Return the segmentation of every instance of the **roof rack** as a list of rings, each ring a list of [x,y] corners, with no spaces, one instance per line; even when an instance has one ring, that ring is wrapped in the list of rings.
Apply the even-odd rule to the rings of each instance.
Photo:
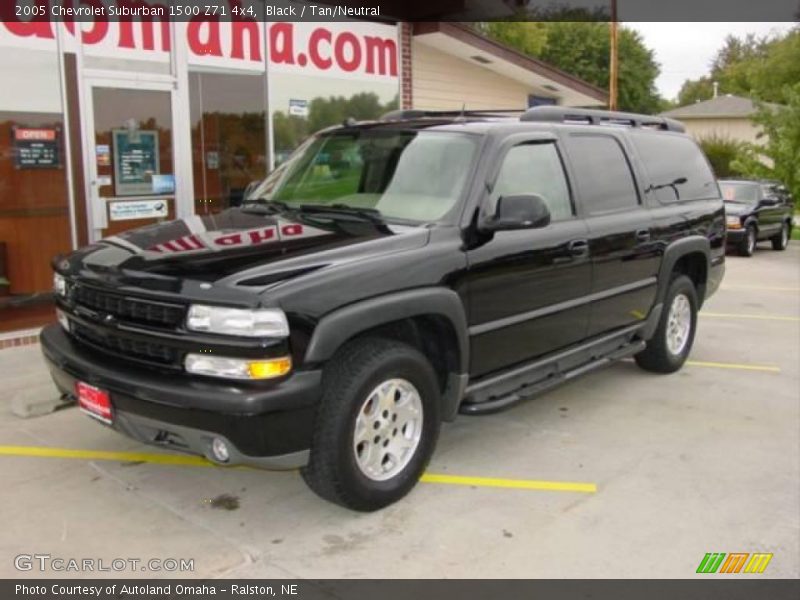
[[[685,132],[685,126],[680,122],[670,118],[632,113],[556,106],[539,106],[531,108],[524,112],[520,118],[520,121],[535,122],[583,123],[593,125],[618,125],[681,132]]]
[[[430,117],[459,117],[476,116],[480,117],[503,116],[508,116],[522,113],[524,109],[492,109],[470,110],[435,110],[413,109],[399,109],[387,113],[381,116],[380,120],[384,121],[405,120],[409,120]]]

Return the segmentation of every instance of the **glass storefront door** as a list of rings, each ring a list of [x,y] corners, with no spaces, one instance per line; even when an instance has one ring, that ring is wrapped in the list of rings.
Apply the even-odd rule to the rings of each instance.
[[[173,92],[171,84],[164,82],[144,82],[133,80],[114,81],[87,79],[85,132],[91,226],[94,239],[113,235],[122,231],[156,222],[176,218],[176,159],[173,141]]]

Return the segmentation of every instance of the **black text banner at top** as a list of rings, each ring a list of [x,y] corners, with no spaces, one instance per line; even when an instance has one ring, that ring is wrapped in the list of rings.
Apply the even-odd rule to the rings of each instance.
[[[614,3],[618,21],[625,22],[708,22],[725,21],[791,22],[800,20],[800,0],[669,0],[528,0],[521,2],[502,0],[428,0],[421,2],[402,0],[326,0],[304,1],[272,0],[3,0],[0,4],[0,21],[23,24],[47,21],[62,21],[69,23],[116,21],[169,22],[228,21],[238,22],[303,21],[314,22],[358,20],[403,21],[488,21],[492,20],[567,21],[588,20],[609,21]]]

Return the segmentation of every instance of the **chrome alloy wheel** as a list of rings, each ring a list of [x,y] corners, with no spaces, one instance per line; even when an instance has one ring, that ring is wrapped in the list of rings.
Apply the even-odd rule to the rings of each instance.
[[[747,245],[749,254],[753,254],[755,251],[757,243],[757,239],[755,230],[752,227],[747,230]]]
[[[783,223],[781,231],[781,248],[785,248],[788,244],[789,240],[789,226],[785,223]]]
[[[422,431],[423,417],[423,409],[421,397],[416,388],[407,380],[396,378],[385,381],[372,390],[359,410],[356,420],[353,442],[353,449],[358,467],[365,476],[374,481],[384,481],[392,478],[402,471],[412,459],[419,445]]]
[[[677,294],[673,300],[669,310],[666,332],[667,340],[667,347],[670,353],[676,356],[680,354],[685,348],[690,336],[692,324],[691,304],[688,298],[685,294]]]

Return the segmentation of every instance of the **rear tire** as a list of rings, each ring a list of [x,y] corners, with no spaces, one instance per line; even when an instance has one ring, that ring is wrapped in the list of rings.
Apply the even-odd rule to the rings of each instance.
[[[440,393],[437,377],[428,360],[415,348],[396,341],[379,338],[367,338],[350,342],[336,354],[323,373],[323,394],[317,413],[309,464],[300,471],[307,485],[322,498],[357,511],[375,511],[399,500],[415,486],[427,465],[435,447],[440,429]]]
[[[772,249],[778,251],[784,251],[788,246],[790,235],[790,227],[788,222],[784,222],[781,227],[781,231],[770,239],[772,245]]]
[[[757,244],[757,231],[753,225],[748,225],[746,231],[744,238],[739,243],[737,248],[739,255],[746,257],[751,257],[755,251]]]
[[[697,297],[694,284],[691,279],[684,275],[678,275],[673,278],[668,288],[658,326],[652,338],[647,342],[645,350],[635,356],[636,363],[644,370],[660,373],[671,373],[681,369],[691,350],[697,325]]]

